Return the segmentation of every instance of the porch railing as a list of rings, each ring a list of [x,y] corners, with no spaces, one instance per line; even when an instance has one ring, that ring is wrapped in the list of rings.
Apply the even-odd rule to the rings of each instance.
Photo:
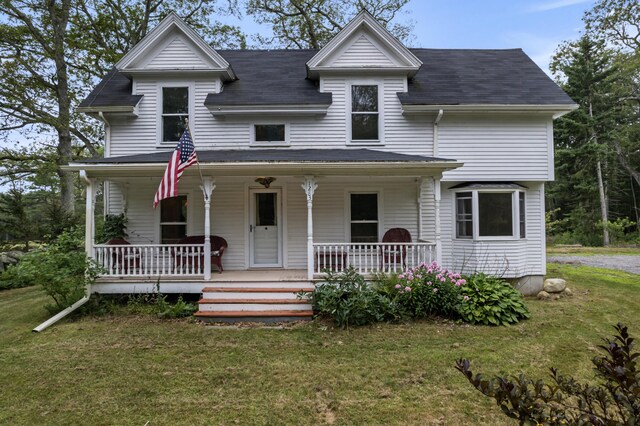
[[[150,276],[171,275],[194,276],[203,274],[204,260],[204,244],[177,244],[173,245],[161,244],[103,245],[94,245],[94,259],[101,270],[101,276]]]
[[[431,263],[435,258],[435,244],[428,242],[417,242],[413,243],[313,243],[314,264],[313,269],[315,275],[323,274],[328,270],[335,272],[342,272],[349,266],[353,266],[359,273],[364,275],[376,272],[399,273],[408,268],[413,268],[423,263]]]

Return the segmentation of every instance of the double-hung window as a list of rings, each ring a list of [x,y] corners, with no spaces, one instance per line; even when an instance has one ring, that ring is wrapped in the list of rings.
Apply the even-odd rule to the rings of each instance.
[[[472,239],[495,238],[499,239],[526,238],[526,210],[525,194],[524,190],[499,190],[483,189],[455,193],[455,206],[456,238],[463,239]]]
[[[380,140],[379,129],[380,113],[379,108],[378,85],[351,85],[351,141],[356,142],[377,142]]]
[[[160,204],[160,239],[162,244],[176,244],[187,235],[187,196],[183,195],[162,200]]]
[[[378,242],[378,231],[379,227],[378,208],[378,193],[350,193],[350,230],[351,242],[356,243],[373,243]]]
[[[162,87],[162,97],[161,132],[162,130],[161,142],[165,143],[178,142],[185,128],[185,121],[189,116],[189,87]]]

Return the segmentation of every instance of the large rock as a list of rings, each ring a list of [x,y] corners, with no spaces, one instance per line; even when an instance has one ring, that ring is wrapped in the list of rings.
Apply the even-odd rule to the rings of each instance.
[[[4,255],[5,255],[16,260],[17,261],[24,257],[25,253],[21,251],[13,250],[14,251],[9,251],[4,253]]]
[[[546,300],[550,299],[550,294],[545,291],[541,291],[537,294],[537,298],[541,300]]]
[[[556,278],[551,278],[553,279],[549,279],[545,280],[543,290],[549,293],[559,293],[563,291],[566,287],[566,282],[564,279]]]
[[[0,263],[5,264],[3,265],[15,264],[19,261],[18,260],[5,254],[0,254]]]

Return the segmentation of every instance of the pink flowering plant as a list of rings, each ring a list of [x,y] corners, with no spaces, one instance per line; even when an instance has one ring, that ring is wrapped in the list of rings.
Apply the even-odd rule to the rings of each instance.
[[[428,264],[423,263],[414,268],[410,268],[398,276],[397,282],[394,287],[396,299],[405,309],[411,317],[420,318],[432,316],[457,317],[457,308],[461,301],[461,288],[466,284],[466,280],[458,273],[449,271],[443,268],[435,262]]]

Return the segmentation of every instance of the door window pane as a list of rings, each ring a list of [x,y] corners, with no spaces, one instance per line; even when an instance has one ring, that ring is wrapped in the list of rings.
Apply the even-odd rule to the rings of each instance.
[[[256,226],[277,226],[277,212],[276,208],[277,193],[256,193]]]
[[[496,193],[478,192],[479,236],[513,236],[513,218],[512,193]]]

